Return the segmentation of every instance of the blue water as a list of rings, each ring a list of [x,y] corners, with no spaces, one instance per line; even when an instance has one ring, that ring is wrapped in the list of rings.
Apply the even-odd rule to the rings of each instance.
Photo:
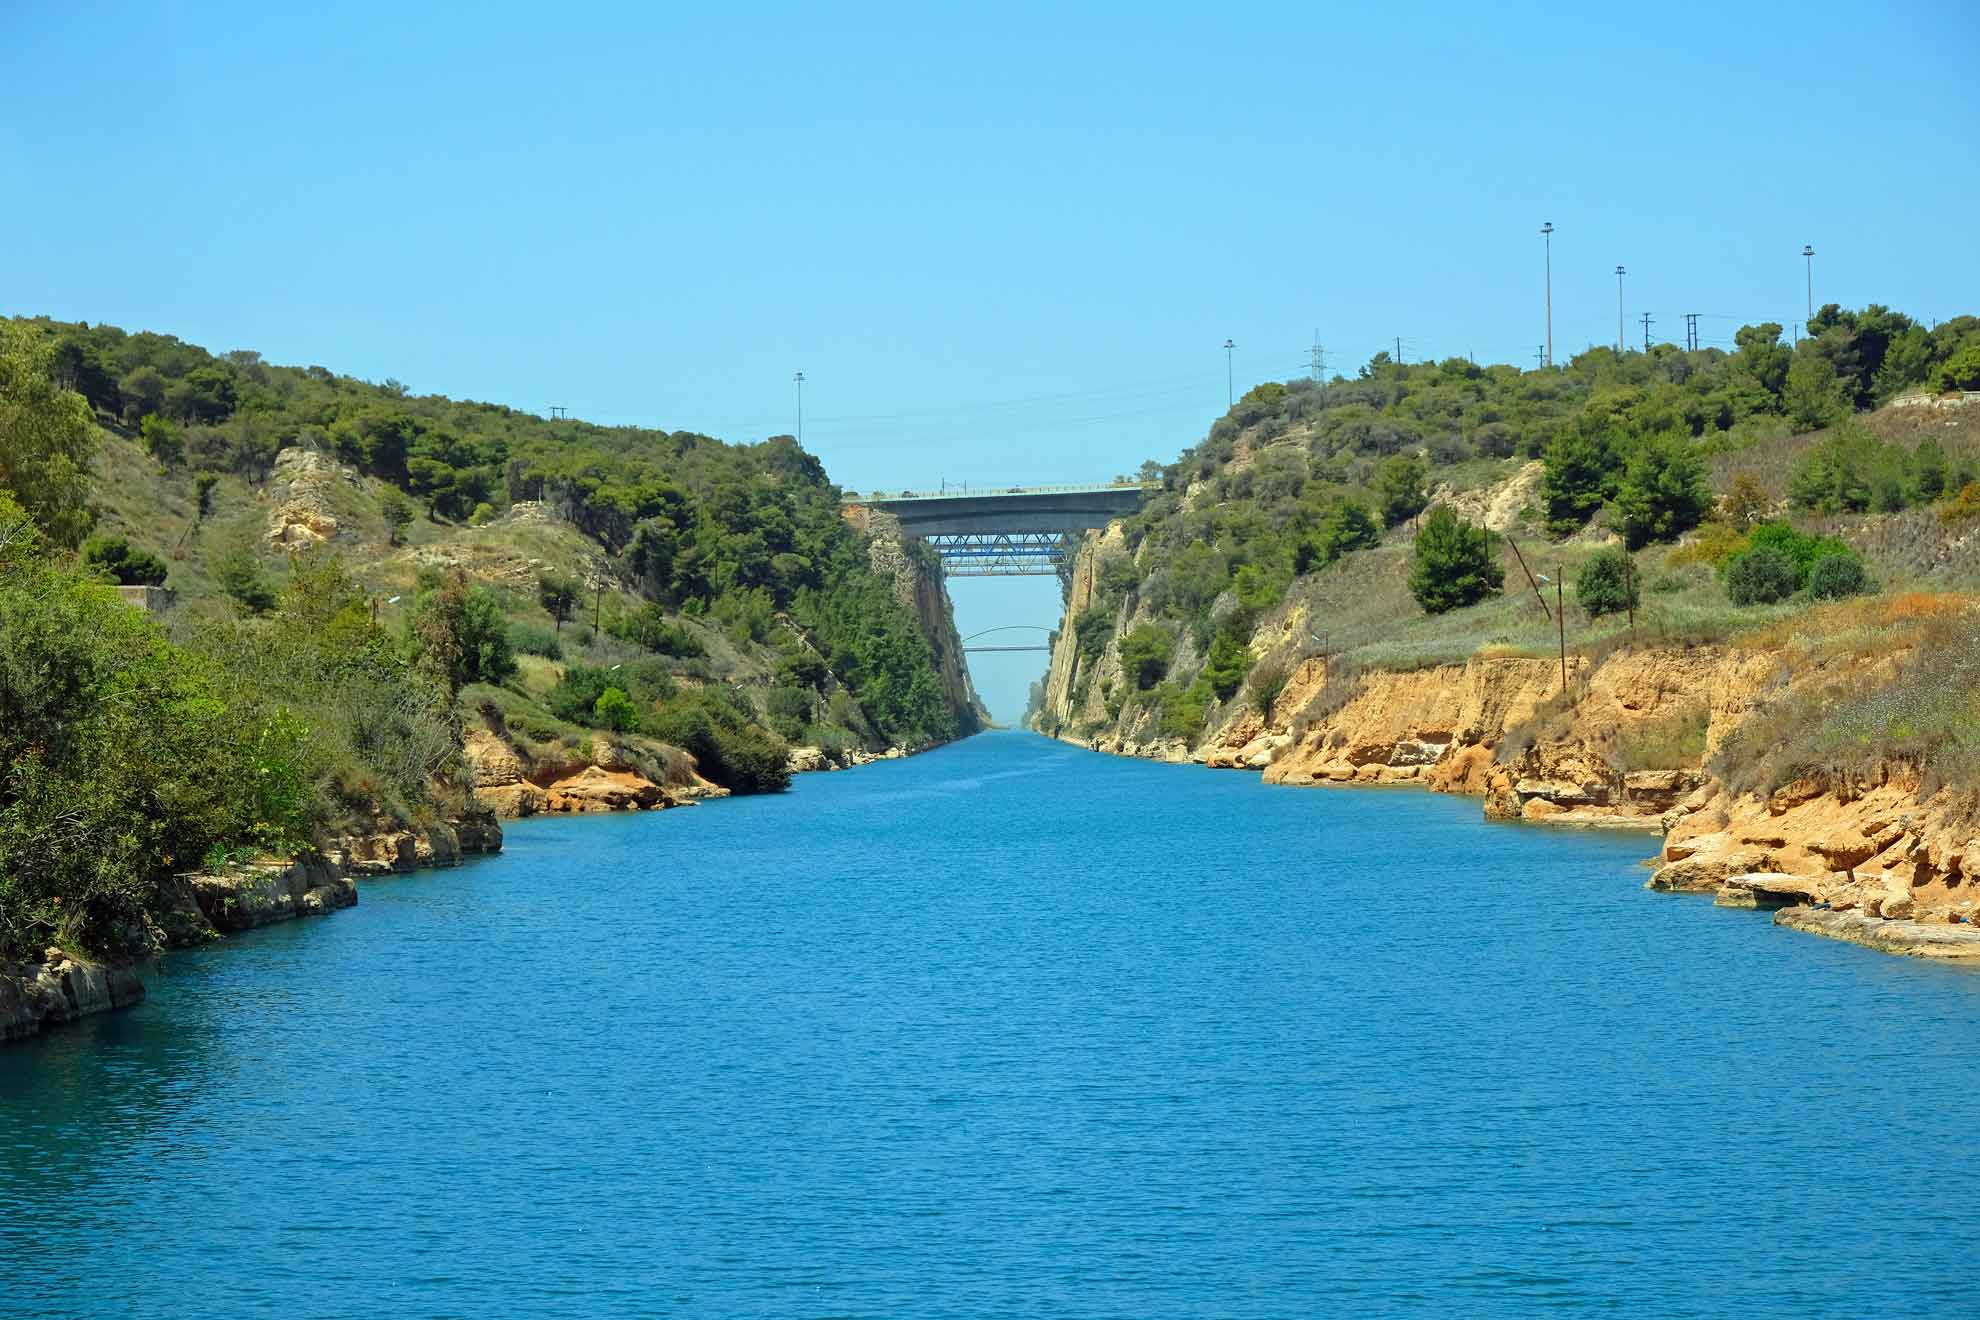
[[[1980,976],[1773,929],[1766,917],[1642,891],[1644,837],[1483,825],[1477,802],[1405,791],[1263,789],[1253,776],[1102,758],[1024,735],[988,735],[917,759],[800,780],[791,794],[650,815],[521,822],[497,860],[365,885],[359,908],[171,957],[143,1006],[0,1051],[0,1316],[321,1316],[1278,1317],[1340,1313],[1721,1315],[1973,1314],[1980,1309],[1973,1104],[1980,1051]]]

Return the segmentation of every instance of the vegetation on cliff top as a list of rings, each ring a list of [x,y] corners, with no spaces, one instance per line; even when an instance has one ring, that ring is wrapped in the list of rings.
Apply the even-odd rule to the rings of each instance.
[[[413,395],[393,380],[373,385],[317,367],[278,367],[245,350],[217,356],[169,336],[39,320],[8,323],[10,336],[43,345],[45,378],[82,396],[55,391],[70,426],[94,411],[107,445],[96,504],[140,550],[170,556],[172,585],[195,596],[225,594],[263,604],[284,573],[282,547],[268,545],[251,502],[267,488],[283,450],[314,454],[363,474],[359,487],[338,489],[352,531],[406,551],[353,566],[381,596],[420,584],[418,569],[455,558],[441,549],[466,537],[514,563],[544,562],[521,582],[466,565],[512,617],[544,619],[561,638],[566,620],[594,616],[572,649],[607,664],[623,659],[615,646],[594,646],[600,632],[678,661],[685,678],[741,680],[760,696],[749,722],[769,732],[768,680],[784,659],[802,653],[823,657],[814,715],[793,735],[876,745],[941,741],[974,727],[974,713],[947,698],[938,675],[938,657],[920,622],[869,563],[864,540],[841,517],[840,492],[790,436],[737,446],[697,434],[544,419],[503,406]],[[199,482],[218,483],[219,513],[173,520],[169,514]],[[514,508],[538,511],[531,526],[570,527],[581,539],[577,548],[517,525]],[[71,490],[72,544],[100,512]],[[860,710],[837,720],[829,698],[843,690]],[[76,467],[77,444],[41,443]],[[141,444],[152,461],[140,473],[129,459]],[[726,641],[712,657],[704,639],[714,630]]]
[[[1742,328],[1733,353],[1658,345],[1646,353],[1593,349],[1554,369],[1479,366],[1462,359],[1403,365],[1380,353],[1351,380],[1274,382],[1251,390],[1163,475],[1163,489],[1122,526],[1126,553],[1104,549],[1095,573],[1093,607],[1078,615],[1079,661],[1068,684],[1072,719],[1091,734],[1094,681],[1109,671],[1117,630],[1165,629],[1177,640],[1161,685],[1144,696],[1107,691],[1107,719],[1133,734],[1194,737],[1224,700],[1204,678],[1215,650],[1285,664],[1315,652],[1344,653],[1352,666],[1413,667],[1478,654],[1549,654],[1555,647],[1555,579],[1589,575],[1587,597],[1568,626],[1569,645],[1597,645],[1627,627],[1631,596],[1642,637],[1721,640],[1818,601],[1909,582],[1980,585],[1980,567],[1956,547],[1980,504],[1980,419],[1973,410],[1896,407],[1857,417],[1906,393],[1963,387],[1965,364],[1980,348],[1980,319],[1962,316],[1931,329],[1876,305],[1857,312],[1825,307],[1791,348],[1776,324]],[[1326,534],[1347,509],[1382,521],[1387,535],[1343,540]],[[1485,558],[1457,551],[1483,541],[1486,518],[1509,534]],[[1177,718],[1177,695],[1195,693],[1203,719]],[[1780,552],[1791,560],[1787,576],[1760,571]]]
[[[772,791],[788,783],[788,740],[919,743],[955,736],[974,715],[943,692],[932,641],[847,523],[817,461],[786,438],[734,447],[701,436],[551,423],[492,406],[416,397],[325,372],[268,366],[250,352],[217,358],[165,336],[38,322],[0,321],[0,919],[0,959],[55,945],[105,956],[139,954],[171,938],[183,904],[174,874],[238,853],[290,854],[346,832],[432,822],[466,808],[460,721],[514,717],[570,747],[583,729],[647,734],[670,769],[691,752],[704,773],[738,791]],[[126,607],[111,583],[177,587],[184,602],[161,618]],[[567,698],[599,674],[610,678],[580,703]],[[288,545],[291,518],[309,533]]]

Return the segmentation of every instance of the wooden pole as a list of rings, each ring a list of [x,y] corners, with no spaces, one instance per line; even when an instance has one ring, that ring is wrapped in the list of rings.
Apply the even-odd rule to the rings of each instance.
[[[1551,622],[1551,614],[1537,581],[1526,564],[1513,537],[1508,533],[1506,538],[1514,553],[1518,562],[1543,610],[1543,614],[1548,616]]]
[[[1568,686],[1567,668],[1565,658],[1564,607],[1564,594],[1562,588],[1563,569],[1557,562],[1556,586],[1557,590],[1556,619],[1559,636],[1562,692],[1566,693]]]
[[[1633,557],[1625,549],[1625,579],[1626,605],[1628,612],[1628,624],[1632,640],[1634,640],[1635,632],[1634,618],[1635,590]]]

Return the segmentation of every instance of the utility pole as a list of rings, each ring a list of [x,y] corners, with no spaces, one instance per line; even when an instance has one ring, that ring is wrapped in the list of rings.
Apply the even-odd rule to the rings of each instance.
[[[1551,613],[1545,601],[1539,582],[1526,564],[1513,537],[1507,532],[1506,539],[1508,544],[1512,549],[1518,562],[1543,610],[1543,615],[1547,615],[1551,620]]]
[[[1812,292],[1812,258],[1814,251],[1811,245],[1805,243],[1802,252],[1805,260],[1807,287],[1807,312],[1808,320],[1812,322],[1813,313]]]
[[[1227,337],[1224,346],[1227,356],[1227,410],[1234,405],[1234,381],[1232,361],[1232,355],[1234,348],[1234,343],[1232,339]]]
[[[1312,380],[1317,384],[1323,383],[1325,371],[1325,352],[1316,328],[1311,354],[1310,368]]]
[[[1651,313],[1645,312],[1641,316],[1644,332],[1644,351],[1647,356],[1650,350],[1650,328],[1652,324]]]
[[[1559,638],[1562,692],[1566,693],[1568,689],[1567,667],[1565,657],[1564,608],[1564,593],[1563,589],[1564,569],[1557,561],[1556,581],[1557,595],[1555,615]]]
[[[549,410],[551,415],[551,420],[561,420],[566,418],[567,410],[565,406],[552,405]]]
[[[1545,365],[1545,349],[1544,345],[1536,346],[1536,371]]]
[[[1552,366],[1551,297],[1551,235],[1554,230],[1553,222],[1545,222],[1541,228],[1545,247],[1546,336],[1544,366]]]
[[[1635,637],[1634,610],[1637,601],[1637,597],[1633,556],[1625,549],[1624,554],[1624,567],[1626,606],[1628,611],[1628,624],[1632,641]]]
[[[1618,264],[1615,269],[1618,282],[1618,326],[1617,353],[1620,358],[1625,353],[1624,336],[1623,278],[1626,273],[1624,265]]]
[[[1699,348],[1697,323],[1700,314],[1694,313],[1685,314],[1687,323],[1686,336],[1686,346],[1688,351],[1695,351]]]
[[[1395,359],[1399,366],[1402,362],[1402,351],[1400,345],[1400,339],[1398,335],[1395,340]]]
[[[797,439],[801,448],[803,441],[803,385],[805,378],[804,374],[801,370],[794,373],[794,381],[796,393],[797,427]]]

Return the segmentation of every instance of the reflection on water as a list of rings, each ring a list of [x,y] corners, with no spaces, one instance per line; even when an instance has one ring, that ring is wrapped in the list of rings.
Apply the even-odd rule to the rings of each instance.
[[[1476,802],[1405,793],[1264,789],[1250,776],[1104,759],[1019,735],[988,735],[925,757],[801,779],[791,795],[640,816],[523,822],[497,860],[366,885],[359,908],[171,957],[145,1005],[0,1052],[0,1316],[1284,1315],[1402,1310],[1509,1315],[1554,1308],[1644,1314],[1974,1313],[1980,1260],[1957,1226],[1980,977],[1777,930],[1764,917],[1642,891],[1642,837],[1484,826]],[[1839,1242],[1855,1262],[1930,1262],[1895,1275],[1837,1264]]]

